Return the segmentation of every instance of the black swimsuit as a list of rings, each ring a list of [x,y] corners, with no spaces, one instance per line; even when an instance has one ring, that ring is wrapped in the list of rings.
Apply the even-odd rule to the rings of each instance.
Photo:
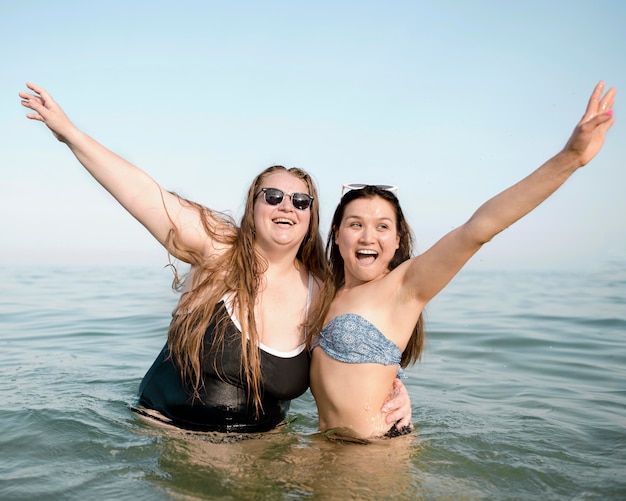
[[[303,394],[309,386],[310,353],[302,347],[288,354],[272,354],[261,346],[260,350],[262,383],[262,400],[263,411],[258,417],[242,373],[241,354],[241,330],[235,325],[223,301],[217,305],[204,337],[204,352],[208,354],[203,365],[203,387],[200,391],[200,399],[192,398],[192,394],[182,381],[178,370],[169,354],[167,343],[144,377],[139,388],[139,400],[143,406],[157,411],[171,420],[171,424],[187,429],[202,431],[237,432],[265,432],[275,427],[285,418],[291,400]],[[227,322],[223,347],[215,350],[210,350],[214,340],[217,320],[225,317]]]

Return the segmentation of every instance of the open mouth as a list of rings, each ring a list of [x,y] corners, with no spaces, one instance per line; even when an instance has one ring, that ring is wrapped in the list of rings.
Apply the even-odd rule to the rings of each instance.
[[[371,250],[364,249],[360,250],[357,250],[356,255],[357,260],[363,264],[371,264],[377,259],[378,255],[377,251]]]
[[[285,218],[276,218],[271,221],[274,223],[280,225],[292,226],[295,224],[292,220]]]

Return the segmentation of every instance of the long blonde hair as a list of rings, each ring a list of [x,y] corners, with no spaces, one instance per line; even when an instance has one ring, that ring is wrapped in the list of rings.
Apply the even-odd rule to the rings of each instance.
[[[199,210],[205,231],[215,241],[229,248],[226,252],[208,258],[180,247],[175,230],[171,231],[167,246],[184,260],[196,266],[197,270],[193,275],[190,292],[184,293],[175,310],[168,334],[169,349],[183,380],[196,398],[200,398],[200,391],[203,386],[203,362],[208,354],[204,352],[204,336],[208,325],[212,320],[216,320],[217,330],[211,351],[219,349],[223,346],[225,331],[225,318],[213,319],[215,308],[225,295],[232,297],[234,310],[239,312],[242,334],[241,338],[242,372],[258,416],[263,411],[261,402],[262,384],[259,349],[259,337],[256,326],[254,307],[262,275],[267,270],[267,264],[255,250],[254,202],[266,177],[276,172],[287,172],[305,182],[309,194],[314,197],[312,202],[309,229],[297,253],[297,258],[317,279],[324,280],[328,273],[323,241],[319,232],[319,200],[313,179],[304,170],[276,165],[263,170],[254,180],[248,191],[244,213],[239,228],[230,216],[212,211],[198,204],[188,201],[182,201]],[[223,224],[233,231],[216,231],[214,222],[216,217],[220,218]],[[316,318],[319,307],[315,302],[309,318]]]

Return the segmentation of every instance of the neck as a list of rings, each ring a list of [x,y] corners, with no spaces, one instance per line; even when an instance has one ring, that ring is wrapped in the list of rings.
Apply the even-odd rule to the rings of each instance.
[[[380,280],[389,274],[389,271],[386,272],[370,280],[363,280],[359,279],[352,275],[345,274],[344,278],[344,282],[340,289],[341,290],[349,290],[370,283],[376,282]]]
[[[296,257],[296,252],[284,252],[284,250],[269,252],[257,246],[257,251],[261,257],[267,264],[266,274],[278,274],[287,273],[300,270],[301,266],[300,262]]]

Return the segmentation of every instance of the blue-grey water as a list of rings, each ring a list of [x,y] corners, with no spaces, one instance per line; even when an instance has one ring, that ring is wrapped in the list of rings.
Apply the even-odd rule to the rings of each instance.
[[[309,393],[293,402],[290,417],[294,420],[275,432],[237,441],[216,441],[216,437],[160,429],[149,424],[130,411],[139,382],[164,343],[170,314],[178,296],[170,290],[171,275],[167,269],[135,267],[0,268],[0,500],[90,499],[135,500],[187,499],[298,499],[551,500],[626,500],[626,264],[610,263],[589,272],[463,271],[427,310],[428,347],[422,362],[407,371],[416,434],[372,445],[336,444],[316,436],[316,409]]]

